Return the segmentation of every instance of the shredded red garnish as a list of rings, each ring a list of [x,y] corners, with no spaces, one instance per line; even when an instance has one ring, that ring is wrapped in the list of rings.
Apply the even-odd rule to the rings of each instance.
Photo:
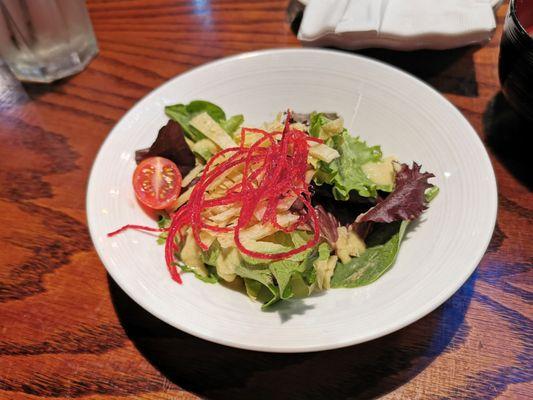
[[[134,230],[138,230],[150,232],[163,232],[167,230],[166,228],[154,228],[145,226],[130,224],[128,224],[114,231],[107,234],[108,238],[116,235],[126,230],[132,229]]]
[[[322,142],[321,140],[310,136],[305,132],[290,127],[290,113],[288,111],[283,132],[267,132],[260,129],[242,128],[240,146],[223,150],[211,158],[204,169],[202,176],[194,187],[188,202],[177,210],[171,217],[171,223],[168,229],[157,229],[128,225],[108,235],[112,236],[128,228],[157,232],[168,231],[165,247],[165,257],[167,266],[174,280],[181,284],[181,279],[176,267],[175,253],[178,248],[177,243],[183,242],[183,234],[186,227],[191,227],[193,236],[199,247],[205,251],[209,248],[200,238],[200,231],[209,231],[217,233],[233,233],[234,242],[241,253],[258,259],[275,260],[286,258],[299,253],[316,245],[320,237],[320,232],[317,214],[311,205],[309,187],[305,177],[308,167],[309,142]],[[277,229],[287,233],[292,232],[297,228],[312,225],[314,236],[304,245],[286,252],[278,253],[263,253],[247,249],[241,239],[241,231],[254,223],[271,224]],[[240,207],[240,214],[234,226],[223,227],[207,224],[204,220],[203,214],[210,208],[224,205]],[[282,226],[277,219],[279,203],[288,197],[301,200],[307,211],[298,217],[296,221],[286,226]],[[238,166],[242,169],[242,181],[230,188],[220,197],[210,199],[209,190],[214,182],[226,172]],[[264,135],[249,147],[245,147],[245,139],[248,132]],[[253,220],[259,205],[265,208],[260,221]],[[225,160],[219,161],[224,156]]]

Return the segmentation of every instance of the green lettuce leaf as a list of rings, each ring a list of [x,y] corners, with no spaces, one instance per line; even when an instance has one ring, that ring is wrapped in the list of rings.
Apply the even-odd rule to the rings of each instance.
[[[203,252],[202,253],[202,261],[206,264],[212,266],[216,266],[216,260],[219,258],[221,250],[220,244],[215,239],[207,251]]]
[[[328,259],[330,255],[331,249],[327,242],[322,242],[318,247],[318,254],[317,259],[321,261],[324,261]]]
[[[300,247],[312,240],[312,235],[311,233],[299,230],[296,230],[290,234],[290,238],[292,243],[292,249]],[[293,261],[301,262],[307,259],[312,252],[314,248],[310,248],[299,253],[295,254],[288,258],[288,260]]]
[[[226,116],[223,110],[219,106],[206,101],[196,100],[186,104],[177,104],[165,107],[165,112],[167,116],[180,124],[185,132],[188,138],[196,142],[206,137],[194,127],[190,125],[190,121],[198,114],[205,112],[219,124],[231,136],[242,123],[244,119],[242,115],[237,115],[226,120]]]
[[[276,280],[278,287],[281,299],[287,299],[294,296],[294,293],[291,286],[291,279],[294,274],[303,272],[303,263],[299,263],[295,261],[282,260],[280,261],[272,262],[269,267],[269,268]]]
[[[243,280],[245,284],[245,289],[247,294],[252,300],[256,301],[260,301],[259,297],[260,297],[261,292],[264,287],[260,282],[253,279],[247,278],[243,278]]]
[[[439,194],[440,190],[438,186],[433,185],[433,186],[427,189],[424,194],[425,200],[428,204],[429,203]]]
[[[333,194],[336,200],[348,200],[350,195],[350,190],[356,190],[360,196],[367,197],[377,197],[377,190],[386,190],[391,188],[382,188],[368,178],[361,168],[363,164],[370,162],[381,162],[382,154],[380,146],[369,146],[363,141],[358,138],[352,136],[345,130],[340,134],[329,139],[326,144],[336,149],[339,153],[340,157],[327,164],[320,161],[318,170],[314,178],[315,182],[319,185],[325,183],[329,184],[333,186]]]
[[[269,236],[262,239],[261,241],[266,241],[275,243],[283,246],[280,252],[286,252],[302,246],[310,240],[312,235],[306,231],[297,230],[289,234],[279,231]],[[268,260],[262,259],[257,259],[242,253],[241,256],[246,263],[252,265],[262,265],[268,263]],[[290,261],[303,261],[313,249],[308,249],[287,258]]]
[[[157,237],[156,242],[159,245],[164,245],[166,242],[167,236],[168,238],[168,234],[167,232],[163,232]]]
[[[307,250],[285,260],[273,261],[255,259],[241,254],[243,261],[236,271],[237,275],[244,278],[247,293],[252,299],[264,302],[263,309],[281,300],[285,300],[294,297],[306,297],[310,295],[316,281],[316,273],[313,263],[319,256],[319,252],[317,248]],[[290,234],[279,232],[268,239],[287,246],[287,250],[300,246],[308,241],[309,233],[297,231]],[[328,258],[330,250],[327,244],[324,249]]]
[[[323,243],[315,248],[299,254],[306,254],[297,261],[289,259],[277,261],[270,263],[269,268],[275,278],[279,291],[281,300],[285,300],[294,297],[307,297],[312,293],[316,279],[316,269],[314,265],[316,260],[326,260],[329,258],[331,249],[327,243]]]
[[[305,284],[310,287],[314,286],[316,282],[316,270],[314,267],[314,262],[318,257],[318,251],[313,251],[302,263],[302,267],[303,271],[301,275]]]
[[[325,113],[319,113],[313,112],[310,117],[310,121],[309,130],[310,135],[319,138],[323,136],[321,133],[322,133],[322,127],[326,124],[332,121],[323,114]]]
[[[235,115],[228,119],[229,120],[224,120],[218,121],[222,128],[231,136],[235,136],[234,134],[244,121],[244,119],[243,115]]]
[[[330,278],[326,268],[328,259],[330,258],[331,248],[327,242],[322,242],[318,247],[318,253],[316,258],[313,262],[313,265],[315,272],[318,289],[327,288],[327,283],[330,283]]]
[[[402,239],[409,221],[400,221],[387,224],[377,224],[372,233],[367,240],[367,249],[360,257],[352,258],[347,264],[337,263],[331,282],[331,288],[349,288],[366,285],[372,283],[385,273],[393,264],[397,256]]]
[[[262,302],[263,304],[262,308],[267,308],[280,300],[280,295],[278,287],[274,285],[273,275],[268,266],[249,266],[241,264],[236,269],[236,274],[244,279],[247,293],[252,299]],[[258,284],[262,286],[261,288]]]
[[[310,120],[309,131],[310,135],[325,140],[329,139],[329,138],[339,134],[344,130],[343,125],[343,121],[339,118],[335,119],[331,119],[327,117],[325,113],[319,113],[313,112],[310,116]]]
[[[163,229],[169,227],[171,223],[171,220],[169,216],[165,214],[160,214],[157,223],[159,228]],[[157,241],[156,239],[157,244],[161,245],[165,244],[168,234],[167,232],[163,232],[158,236]]]
[[[193,269],[182,263],[180,263],[179,268],[184,272],[192,272],[195,276],[198,279],[206,283],[210,283],[213,284],[217,283],[219,279],[216,270],[217,269],[212,266],[206,266],[208,271],[208,275],[204,276],[199,274]]]

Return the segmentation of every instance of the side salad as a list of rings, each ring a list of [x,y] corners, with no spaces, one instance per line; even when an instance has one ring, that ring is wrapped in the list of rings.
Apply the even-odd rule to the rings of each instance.
[[[393,265],[409,222],[419,217],[439,191],[429,180],[434,174],[421,171],[421,166],[414,162],[410,166],[391,157],[384,157],[379,146],[370,146],[358,137],[352,137],[344,126],[343,119],[334,113],[299,114],[289,111],[280,113],[275,120],[259,128],[243,127],[243,115],[228,117],[220,107],[207,101],[193,101],[188,104],[177,104],[164,108],[169,121],[160,131],[152,147],[136,151],[137,167],[133,176],[133,185],[138,201],[159,212],[158,227],[127,225],[108,235],[113,236],[129,228],[159,233],[158,243],[164,244],[166,263],[172,279],[182,284],[180,272],[191,273],[206,283],[229,282],[241,284],[249,297],[262,303],[264,309],[280,301],[309,296],[314,292],[335,288],[352,288],[374,282]]]

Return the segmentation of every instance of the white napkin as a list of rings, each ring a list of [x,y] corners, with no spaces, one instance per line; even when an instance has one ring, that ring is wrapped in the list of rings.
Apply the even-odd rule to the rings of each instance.
[[[319,46],[331,46],[349,49],[357,49],[371,47],[382,47],[400,50],[431,49],[448,49],[488,41],[495,29],[496,23],[493,8],[499,6],[503,0],[299,0],[303,3],[307,3],[299,30],[298,37],[304,45]]]

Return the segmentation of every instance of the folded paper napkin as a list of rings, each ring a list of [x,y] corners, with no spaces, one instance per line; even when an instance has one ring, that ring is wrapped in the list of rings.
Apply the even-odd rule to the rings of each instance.
[[[357,49],[371,47],[381,47],[401,50],[430,49],[448,49],[488,41],[496,27],[493,7],[498,7],[503,0],[299,0],[306,6],[300,27],[298,37],[305,45],[318,46],[331,46],[349,49]]]

